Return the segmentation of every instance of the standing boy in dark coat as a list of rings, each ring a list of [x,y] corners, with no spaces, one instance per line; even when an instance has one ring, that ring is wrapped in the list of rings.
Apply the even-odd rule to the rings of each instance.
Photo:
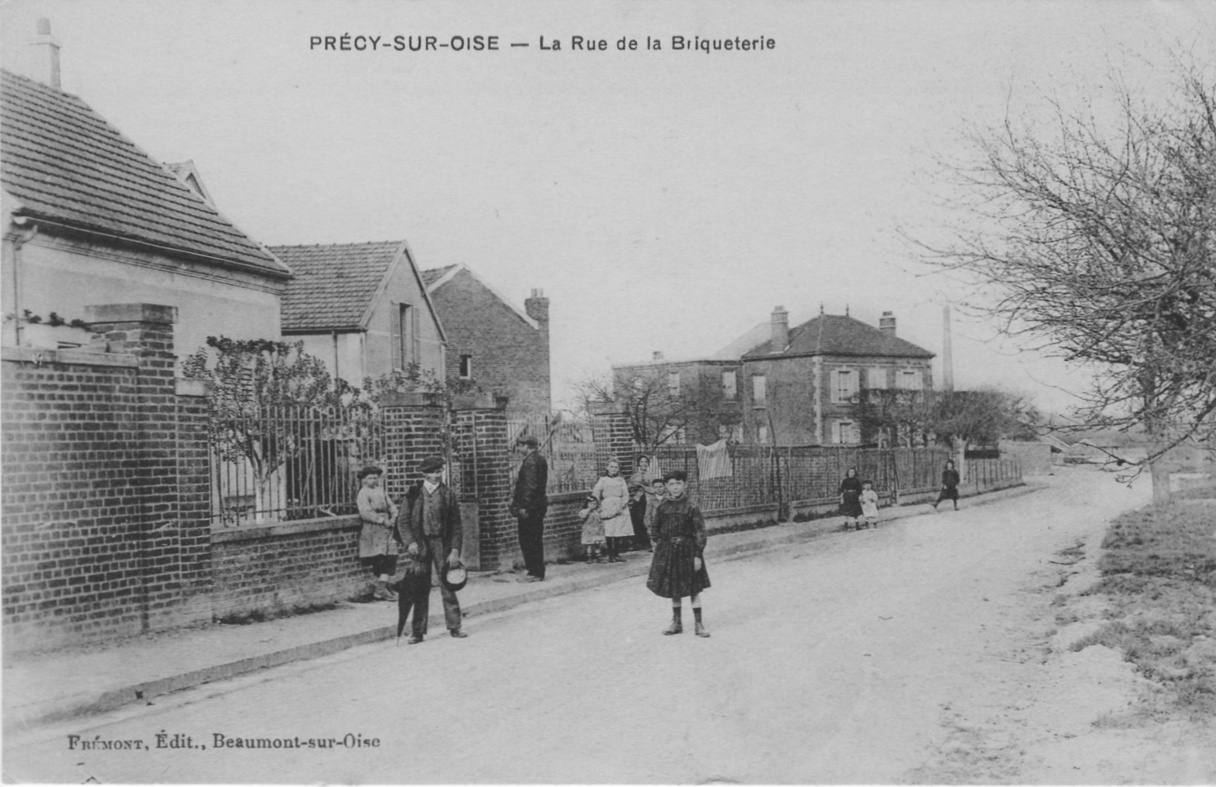
[[[547,461],[538,451],[539,440],[533,435],[523,435],[517,440],[516,447],[524,451],[525,455],[519,470],[510,509],[511,514],[518,518],[518,538],[527,573],[526,581],[542,581],[545,576],[545,568],[543,548],[543,525],[548,503],[546,491],[547,483]]]
[[[397,534],[407,554],[428,563],[428,576],[425,582],[416,583],[416,592],[412,634],[408,644],[421,642],[425,633],[429,604],[430,581],[429,570],[432,565],[439,576],[446,625],[452,637],[461,638],[468,636],[461,629],[461,612],[456,593],[445,585],[442,579],[448,567],[461,565],[460,554],[463,542],[462,523],[458,498],[442,480],[444,461],[441,457],[431,456],[423,460],[419,467],[424,479],[410,487],[403,502],[397,521]],[[402,593],[406,590],[407,583],[402,585]]]

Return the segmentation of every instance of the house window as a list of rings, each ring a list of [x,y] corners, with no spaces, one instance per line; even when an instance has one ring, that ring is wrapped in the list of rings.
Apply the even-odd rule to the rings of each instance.
[[[393,350],[394,368],[400,370],[406,370],[417,361],[416,348],[417,333],[415,324],[416,316],[416,311],[410,304],[398,303],[398,308],[393,327]]]
[[[723,397],[729,401],[734,401],[737,396],[737,392],[736,371],[724,371],[722,375]]]
[[[754,375],[752,378],[752,391],[753,405],[756,407],[763,407],[766,403],[766,377],[763,375]]]
[[[833,401],[840,403],[851,401],[856,395],[858,391],[858,375],[856,371],[850,370],[839,370],[834,373],[836,379],[836,383],[833,389]]]
[[[852,421],[837,421],[833,423],[833,434],[834,442],[841,444],[854,444],[860,442],[856,423]]]
[[[905,369],[900,371],[899,376],[899,388],[906,390],[922,390],[923,386],[923,380],[921,371],[916,369]]]
[[[868,369],[867,374],[867,387],[870,389],[883,389],[887,388],[887,378],[886,369],[881,367],[873,367]]]
[[[459,356],[459,377],[463,379],[468,379],[472,377],[471,365],[472,357],[471,355],[463,354]]]
[[[759,425],[758,429],[757,440],[758,444],[769,444],[769,431],[767,425]]]
[[[680,395],[680,374],[677,372],[669,372],[667,376],[667,384],[669,395],[674,397]]]

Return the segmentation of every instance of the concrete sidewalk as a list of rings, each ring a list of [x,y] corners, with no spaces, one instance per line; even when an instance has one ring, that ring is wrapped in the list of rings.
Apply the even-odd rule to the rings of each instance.
[[[74,649],[6,659],[3,668],[3,726],[5,733],[21,733],[44,723],[109,710],[171,692],[299,660],[315,658],[359,645],[396,637],[397,606],[394,602],[344,603],[335,609],[243,625],[219,624],[170,631]],[[636,577],[640,585],[650,566],[650,553],[632,551],[621,564],[549,564],[544,583],[520,583],[513,574],[472,574],[468,584],[459,594],[468,632],[476,637],[477,617],[514,608],[523,604]],[[839,516],[731,533],[712,533],[705,557],[712,563],[841,531]],[[880,522],[931,512],[927,503],[881,509]],[[971,506],[1035,491],[1038,486],[1023,486],[970,498]],[[447,637],[437,591],[433,591],[430,636]]]

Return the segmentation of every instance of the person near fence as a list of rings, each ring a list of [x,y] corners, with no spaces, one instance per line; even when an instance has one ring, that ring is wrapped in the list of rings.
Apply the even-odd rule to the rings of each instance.
[[[652,478],[646,491],[647,503],[644,522],[648,535],[648,541],[652,541],[653,521],[659,505],[666,498],[666,487],[662,476]]]
[[[846,518],[843,528],[848,529],[851,523],[854,528],[859,528],[863,513],[860,501],[862,491],[862,484],[855,467],[850,467],[846,472],[846,476],[841,482],[838,489],[840,500],[839,513]]]
[[[405,496],[396,524],[395,533],[410,559],[423,562],[427,567],[427,580],[413,585],[418,595],[414,598],[413,629],[409,644],[421,642],[426,630],[431,585],[430,568],[434,569],[439,578],[446,626],[454,639],[468,636],[461,629],[461,609],[455,592],[444,583],[443,579],[448,569],[462,566],[463,530],[459,502],[456,495],[442,480],[444,461],[440,456],[428,456],[418,466],[424,478],[410,487]]]
[[[392,536],[394,522],[398,512],[397,507],[380,486],[383,471],[380,467],[371,466],[361,469],[358,475],[361,486],[356,498],[357,507],[362,523],[359,542],[359,556],[362,562],[370,567],[375,578],[374,598],[381,600],[396,600],[396,594],[388,585],[389,576],[394,573],[397,546]]]
[[[650,535],[656,544],[647,583],[647,588],[660,597],[672,599],[672,621],[662,634],[673,635],[682,633],[682,597],[689,596],[695,619],[695,634],[700,637],[710,637],[703,623],[700,593],[711,586],[704,560],[704,552],[707,542],[707,534],[701,510],[686,497],[687,474],[680,470],[671,470],[664,475],[667,497],[658,507]]]
[[[548,467],[546,459],[538,452],[539,441],[534,435],[526,434],[518,438],[516,448],[525,453],[518,474],[509,511],[518,520],[518,539],[527,574],[523,581],[537,582],[545,579],[543,536],[544,520],[548,505],[547,488]]]
[[[629,503],[629,511],[633,528],[634,546],[638,549],[645,549],[652,552],[652,545],[648,535],[646,524],[646,513],[648,504],[647,495],[647,488],[651,480],[650,475],[650,458],[640,454],[636,459],[634,473],[629,477],[628,486],[630,496]]]
[[[958,510],[958,501],[959,497],[958,488],[960,481],[960,475],[955,468],[954,460],[947,460],[941,476],[941,490],[937,499],[933,504],[935,512],[942,500],[951,499],[954,510]]]
[[[873,527],[877,525],[878,517],[878,504],[879,502],[878,493],[874,490],[872,481],[868,479],[862,480],[862,492],[860,496],[860,502],[865,523],[867,527]]]
[[[591,493],[599,502],[600,519],[603,524],[609,562],[624,562],[619,553],[633,536],[633,526],[629,511],[630,494],[627,482],[620,474],[620,464],[615,458],[609,460],[606,466],[606,475],[599,478]]]
[[[598,551],[605,545],[604,528],[598,512],[598,500],[593,496],[588,496],[586,500],[586,506],[577,513],[583,524],[581,542],[586,551],[586,559],[588,563],[593,562],[598,563],[603,561]]]

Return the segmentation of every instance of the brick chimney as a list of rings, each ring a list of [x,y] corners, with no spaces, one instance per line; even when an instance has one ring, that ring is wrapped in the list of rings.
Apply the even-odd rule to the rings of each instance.
[[[548,330],[549,314],[549,299],[545,297],[542,289],[538,288],[534,288],[531,292],[531,296],[525,301],[525,310],[529,317],[536,320],[542,330]]]
[[[59,42],[51,34],[50,19],[40,18],[37,23],[37,34],[30,42],[30,46],[34,48],[29,62],[29,76],[34,79],[56,89],[61,89],[60,70]]]
[[[788,312],[781,305],[775,307],[771,317],[771,343],[770,352],[775,353],[783,352],[789,343]]]
[[[880,330],[885,334],[892,337],[896,337],[896,319],[892,311],[883,311],[880,319],[879,326]]]

